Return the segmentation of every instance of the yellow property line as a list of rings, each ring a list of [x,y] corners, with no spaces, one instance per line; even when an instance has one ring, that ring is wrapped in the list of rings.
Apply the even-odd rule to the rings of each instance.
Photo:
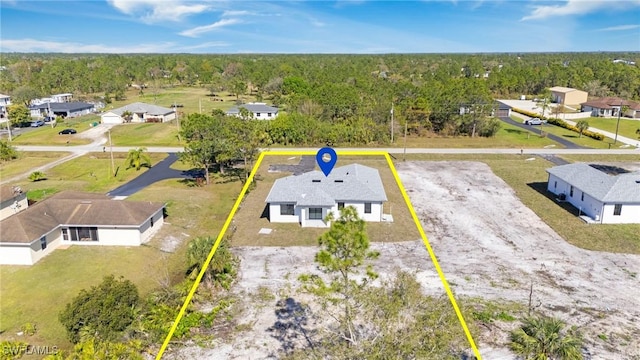
[[[266,155],[279,156],[289,156],[316,155],[317,151],[269,151],[265,152],[261,152],[251,172],[221,230],[210,252],[184,302],[155,359],[160,360],[166,349],[176,329],[192,299],[208,267],[245,195],[256,174],[259,167]],[[421,236],[424,244],[427,250],[439,276],[449,299],[462,326],[468,341],[477,359],[482,360],[482,358],[459,308],[452,292],[419,220],[390,157],[389,153],[381,151],[337,151],[337,155],[346,156],[383,156],[387,162]]]

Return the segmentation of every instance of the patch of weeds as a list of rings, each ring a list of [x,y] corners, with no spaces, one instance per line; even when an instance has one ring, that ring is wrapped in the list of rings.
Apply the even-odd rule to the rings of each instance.
[[[607,341],[608,339],[606,335],[604,334],[598,334],[597,337],[603,341]]]
[[[269,287],[265,286],[259,286],[253,296],[255,298],[264,303],[265,302],[269,302],[275,300],[275,296]]]
[[[636,278],[637,276],[637,272],[632,272],[625,268],[621,269],[628,275],[632,278]]]
[[[469,282],[471,281],[471,277],[467,275],[467,276],[464,277],[464,279],[468,282]]]
[[[253,325],[249,323],[242,323],[244,324],[240,324],[236,325],[235,330],[237,332],[241,332],[250,331],[253,329]]]

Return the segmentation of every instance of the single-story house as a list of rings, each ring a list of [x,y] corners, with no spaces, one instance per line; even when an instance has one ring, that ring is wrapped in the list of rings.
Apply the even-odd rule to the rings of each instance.
[[[330,211],[337,217],[340,209],[347,206],[354,206],[357,210],[360,217],[366,221],[379,222],[383,220],[383,203],[387,201],[387,197],[378,170],[358,164],[352,164],[333,169],[327,177],[321,171],[313,171],[297,175],[288,176],[275,181],[265,201],[268,205],[270,222],[279,223],[298,223],[304,227],[329,227],[331,223],[324,221]]]
[[[32,105],[29,107],[32,117],[40,118],[50,116],[54,117],[59,116],[66,118],[71,118],[89,114],[95,111],[95,105],[90,103],[80,102],[51,102],[49,103],[44,103],[37,105]]]
[[[585,102],[581,104],[582,108],[582,112],[591,112],[592,116],[607,117],[617,117],[622,107],[626,107],[626,111],[622,115],[634,118],[640,118],[640,103],[635,102],[614,97],[606,97]]]
[[[275,119],[278,115],[278,108],[266,105],[266,103],[254,102],[232,107],[226,113],[227,115],[236,116],[240,117],[240,108],[246,109],[252,114],[252,118],[260,120],[270,120]]]
[[[52,102],[64,103],[65,102],[71,102],[73,97],[72,93],[60,93],[62,94],[57,94],[51,95],[51,98]]]
[[[511,115],[511,111],[512,107],[500,101],[496,101],[496,105],[495,114],[491,114],[497,117],[510,117]]]
[[[11,99],[9,95],[0,94],[0,118],[5,118],[7,114],[7,107],[12,104],[11,103]]]
[[[9,265],[32,265],[62,245],[83,245],[138,246],[147,241],[163,225],[165,204],[158,202],[114,200],[105,195],[74,192],[62,192],[28,207],[27,209],[0,221],[0,264]]]
[[[28,205],[26,194],[20,187],[14,186],[0,186],[0,220],[4,219],[19,212],[27,209]]]
[[[140,102],[136,102],[119,108],[107,111],[101,115],[101,122],[105,124],[119,124],[131,122],[167,122],[176,119],[176,112],[172,109],[150,104]]]
[[[553,167],[547,170],[549,176],[547,189],[580,210],[581,215],[588,217],[586,221],[604,224],[629,223],[640,223],[640,172],[627,173],[616,175],[610,175],[585,163],[575,163]]]
[[[566,87],[557,86],[550,88],[553,103],[556,103],[566,105],[578,105],[582,103],[587,101],[588,97],[588,93],[584,91]]]

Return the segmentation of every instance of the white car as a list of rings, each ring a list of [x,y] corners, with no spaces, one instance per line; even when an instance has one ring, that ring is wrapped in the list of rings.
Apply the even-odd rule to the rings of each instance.
[[[543,123],[543,121],[541,119],[537,118],[532,118],[530,119],[526,120],[525,119],[524,124],[529,125],[542,125]]]

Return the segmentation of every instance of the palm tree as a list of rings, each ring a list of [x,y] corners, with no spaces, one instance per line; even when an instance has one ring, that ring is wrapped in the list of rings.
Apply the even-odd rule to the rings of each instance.
[[[208,286],[216,283],[226,288],[229,278],[233,273],[234,258],[229,249],[227,240],[225,238],[220,244],[211,260],[205,273],[203,279]],[[214,238],[209,236],[205,237],[197,237],[188,244],[187,251],[187,256],[189,267],[190,275],[194,278],[198,275],[204,265],[215,242]]]
[[[526,317],[520,328],[511,333],[511,338],[510,349],[527,360],[578,360],[583,358],[581,351],[582,343],[582,339],[580,335],[571,330],[567,331],[563,330],[564,325],[562,321],[558,319],[546,317]]]
[[[141,167],[151,167],[151,160],[149,156],[144,153],[147,149],[143,147],[135,149],[129,150],[127,157],[125,161],[127,165],[127,169],[134,168],[139,171]]]
[[[589,128],[589,124],[587,120],[581,120],[576,123],[576,127],[578,128],[580,134],[580,138],[583,134],[583,132]]]

